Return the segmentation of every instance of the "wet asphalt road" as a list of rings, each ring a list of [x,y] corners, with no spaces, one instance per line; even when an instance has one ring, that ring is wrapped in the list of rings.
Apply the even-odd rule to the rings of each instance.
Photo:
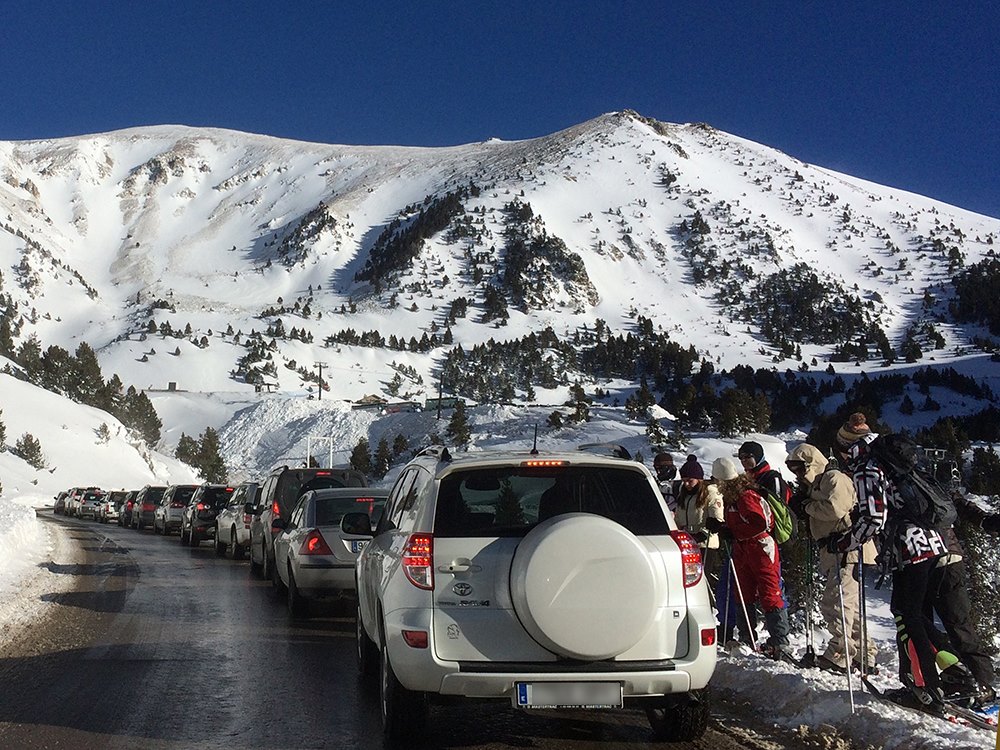
[[[0,664],[0,748],[116,749],[121,748],[251,748],[270,749],[327,748],[362,749],[382,747],[376,698],[356,680],[353,614],[330,606],[313,612],[313,617],[293,619],[269,584],[250,575],[248,564],[217,557],[210,541],[195,549],[181,546],[176,536],[167,537],[46,514],[41,518],[69,535],[75,549],[72,563],[45,563],[54,574],[74,577],[69,591],[41,595],[56,604],[45,619],[4,647]],[[738,748],[777,747],[748,739],[730,722],[720,722],[694,745],[653,744],[644,714],[632,711],[551,715],[519,712],[499,703],[433,707],[427,740],[411,747],[448,748]]]

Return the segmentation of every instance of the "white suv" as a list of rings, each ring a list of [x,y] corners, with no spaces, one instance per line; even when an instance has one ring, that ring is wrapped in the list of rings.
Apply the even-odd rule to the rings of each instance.
[[[357,562],[359,668],[363,676],[379,671],[383,731],[390,742],[410,741],[425,723],[428,702],[440,696],[501,699],[521,708],[645,708],[657,740],[687,740],[699,737],[707,726],[709,706],[708,684],[716,663],[716,622],[696,544],[676,526],[648,469],[634,461],[585,453],[477,453],[453,457],[440,446],[422,452],[404,468],[392,489],[384,513]]]

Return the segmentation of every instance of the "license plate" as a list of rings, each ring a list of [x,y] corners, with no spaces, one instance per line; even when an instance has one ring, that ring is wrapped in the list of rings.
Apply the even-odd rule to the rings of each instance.
[[[351,540],[351,549],[352,553],[358,553],[368,544],[369,540]]]
[[[515,706],[529,708],[621,708],[623,704],[621,683],[615,682],[540,682],[528,683],[520,682],[515,684]]]

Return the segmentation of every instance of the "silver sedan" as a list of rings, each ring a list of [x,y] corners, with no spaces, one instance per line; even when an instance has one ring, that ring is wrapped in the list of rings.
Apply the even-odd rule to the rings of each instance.
[[[342,522],[346,514],[366,513],[372,527],[377,523],[388,496],[388,491],[369,488],[333,488],[309,491],[302,496],[288,519],[275,519],[274,529],[281,532],[275,537],[275,557],[279,588],[285,588],[290,614],[305,615],[311,600],[334,600],[355,595],[354,569],[358,553],[371,538],[371,533],[352,533],[343,529]]]

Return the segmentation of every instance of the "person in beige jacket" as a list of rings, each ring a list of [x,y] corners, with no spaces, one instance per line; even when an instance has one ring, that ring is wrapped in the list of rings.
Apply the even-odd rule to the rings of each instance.
[[[834,554],[819,546],[818,571],[827,578],[820,602],[820,611],[831,637],[823,654],[816,659],[817,666],[832,671],[846,673],[849,661],[856,666],[860,661],[861,623],[859,585],[854,575],[858,560],[858,551]],[[836,469],[828,467],[828,460],[818,448],[808,444],[800,444],[789,453],[785,463],[797,478],[801,486],[803,509],[808,518],[809,532],[814,541],[851,528],[852,522],[851,513],[857,503],[857,495],[851,477]],[[870,540],[862,548],[864,564],[874,564],[877,552],[874,543]],[[866,645],[866,665],[874,665],[877,651],[870,637]],[[844,620],[850,633],[849,660],[843,625]],[[843,597],[843,613],[841,609],[841,590]]]

